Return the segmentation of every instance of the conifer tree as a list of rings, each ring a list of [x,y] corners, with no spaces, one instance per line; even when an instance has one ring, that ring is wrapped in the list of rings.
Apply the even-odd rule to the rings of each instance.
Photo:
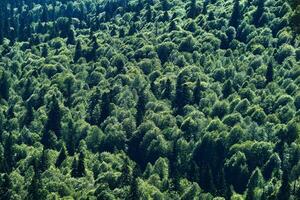
[[[200,102],[202,94],[202,89],[203,89],[199,78],[196,83],[196,85],[193,92],[194,104],[198,105]]]
[[[139,93],[141,94],[139,94],[137,103],[136,108],[137,112],[136,117],[136,123],[138,127],[143,121],[145,111],[146,101],[146,96],[143,90],[142,92]]]
[[[61,134],[61,120],[62,116],[59,104],[57,99],[53,95],[51,102],[49,106],[50,107],[49,109],[47,121],[45,125],[45,127],[44,131],[46,132],[53,131],[58,138],[60,138]]]
[[[229,22],[229,26],[232,26],[236,28],[238,27],[241,19],[241,13],[240,0],[234,0],[234,4],[230,20]]]
[[[75,63],[79,60],[80,57],[82,57],[82,50],[81,43],[78,39],[78,41],[76,45],[75,50],[74,59],[73,59]]]
[[[0,189],[0,199],[3,200],[7,200],[11,199],[12,194],[11,190],[12,184],[11,180],[8,174],[6,173],[5,172],[2,178],[1,176]]]
[[[163,91],[162,97],[167,99],[171,100],[172,90],[172,84],[170,79],[167,79],[166,83],[165,84],[165,89]]]
[[[8,79],[8,74],[6,72],[2,71],[0,82],[0,98],[2,98],[6,100],[7,101],[9,97],[9,91],[10,85]]]
[[[265,0],[258,0],[258,4],[256,10],[253,15],[253,22],[256,27],[258,27],[262,25],[261,22],[261,18],[265,10]]]
[[[77,175],[78,177],[82,177],[86,175],[85,162],[85,157],[83,153],[84,152],[80,152],[78,162],[77,171]]]
[[[269,63],[267,68],[266,75],[266,84],[267,84],[273,81],[273,76],[274,72],[273,65],[272,63]]]
[[[63,145],[56,160],[55,166],[59,168],[63,162],[67,157],[66,149],[64,145]]]
[[[110,114],[110,92],[105,92],[102,96],[101,108],[101,112],[100,123],[104,122],[106,119]]]

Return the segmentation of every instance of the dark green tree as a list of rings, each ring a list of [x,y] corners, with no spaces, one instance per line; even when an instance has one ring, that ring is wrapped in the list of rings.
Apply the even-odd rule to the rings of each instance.
[[[65,146],[63,145],[56,160],[55,165],[55,166],[59,168],[63,162],[67,157],[67,154]]]
[[[253,24],[257,27],[261,26],[262,24],[261,19],[263,14],[265,10],[265,1],[263,0],[258,0],[257,7],[254,13],[253,14]]]
[[[85,162],[85,157],[83,152],[80,152],[78,161],[77,172],[78,177],[84,177],[86,175]]]
[[[12,183],[10,178],[8,174],[7,173],[3,173],[5,174],[1,177],[0,188],[0,200],[7,200],[11,199],[12,194],[11,190],[12,186]]]
[[[233,86],[232,85],[232,81],[230,80],[228,80],[224,83],[222,91],[223,95],[223,98],[227,98],[228,96],[234,92]]]
[[[232,26],[236,28],[239,26],[241,18],[241,10],[242,10],[240,6],[240,0],[234,0],[234,4],[231,16],[229,22],[229,26]]]
[[[190,4],[187,10],[187,17],[189,18],[193,18],[193,19],[197,17],[200,13],[200,9],[198,5],[196,4],[196,0],[191,0]]]
[[[9,90],[10,86],[8,78],[8,74],[5,72],[3,70],[1,75],[0,82],[0,98],[2,98],[6,100],[8,100],[9,96]]]
[[[193,98],[194,104],[199,105],[201,98],[203,90],[203,85],[202,87],[201,83],[199,78],[196,83],[196,87],[195,85],[193,93]]]
[[[57,98],[54,96],[53,96],[50,104],[48,110],[49,108],[48,117],[44,128],[44,132],[46,132],[53,131],[58,138],[62,137],[61,136],[61,120],[62,116],[61,111]]]
[[[274,72],[273,65],[272,63],[269,63],[267,68],[266,75],[266,84],[267,84],[273,81],[273,78],[274,74],[273,76]]]
[[[167,79],[166,84],[165,82],[165,87],[163,91],[162,97],[166,99],[172,100],[172,84],[170,79]]]
[[[76,45],[75,50],[74,58],[73,59],[75,63],[79,60],[80,57],[81,59],[82,55],[82,50],[81,43],[79,40]]]
[[[138,94],[138,99],[136,107],[137,112],[136,115],[136,125],[139,126],[143,121],[144,115],[145,113],[147,100],[146,95],[144,91],[141,91],[139,95]]]

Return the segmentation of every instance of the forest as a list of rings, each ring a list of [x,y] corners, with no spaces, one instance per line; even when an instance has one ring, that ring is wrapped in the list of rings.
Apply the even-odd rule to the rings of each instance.
[[[0,200],[210,200],[300,200],[300,0],[0,0]]]

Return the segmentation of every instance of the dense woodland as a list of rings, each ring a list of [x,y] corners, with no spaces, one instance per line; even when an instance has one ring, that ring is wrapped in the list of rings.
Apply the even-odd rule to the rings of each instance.
[[[300,199],[300,18],[300,1],[273,0],[84,0],[0,0],[0,200],[41,200],[48,199],[113,200],[117,199],[132,200],[223,200],[295,200]]]

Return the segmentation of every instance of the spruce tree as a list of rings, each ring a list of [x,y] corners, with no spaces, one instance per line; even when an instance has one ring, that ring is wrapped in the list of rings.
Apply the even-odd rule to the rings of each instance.
[[[57,98],[53,96],[49,107],[48,117],[45,126],[44,131],[46,132],[53,131],[58,138],[60,138],[61,134],[61,120],[62,116],[59,104]]]
[[[146,100],[147,102],[146,97],[146,95],[144,91],[141,91],[138,97],[138,99],[136,107],[137,112],[136,117],[136,123],[138,127],[143,121],[144,116],[145,112]]]
[[[85,157],[83,153],[84,152],[80,152],[78,161],[77,170],[77,176],[80,177],[84,177],[86,175],[85,162]]]
[[[199,105],[201,99],[202,93],[202,89],[203,89],[199,78],[196,83],[196,86],[194,87],[193,96],[194,104]]]
[[[105,92],[102,96],[101,108],[101,112],[100,123],[104,122],[106,119],[110,114],[110,92]]]
[[[258,3],[256,11],[253,14],[253,24],[257,27],[261,26],[262,25],[261,22],[261,18],[265,10],[265,0],[258,0]]]
[[[232,26],[236,28],[239,26],[241,18],[241,13],[240,0],[234,0],[234,4],[231,16],[229,23],[229,26]]]
[[[5,172],[2,178],[1,176],[2,181],[1,179],[0,186],[0,199],[3,200],[10,200],[12,195],[11,189],[12,187],[12,183],[10,178],[8,174],[6,173]]]
[[[73,59],[75,63],[79,60],[80,57],[81,59],[82,55],[82,50],[81,43],[78,39],[77,45],[76,43],[74,58]]]
[[[273,81],[273,76],[274,72],[273,65],[272,63],[269,63],[267,68],[266,75],[266,84],[267,84]]]
[[[66,149],[64,145],[63,145],[56,160],[55,165],[58,169],[59,168],[63,162],[67,157]]]
[[[6,100],[7,101],[9,97],[9,91],[10,85],[8,79],[8,74],[6,72],[2,71],[0,82],[0,98],[2,98]]]
[[[162,97],[166,99],[167,99],[171,100],[172,94],[172,84],[170,79],[167,79],[166,83],[165,84],[165,89],[163,91]]]
[[[71,176],[75,178],[78,177],[78,161],[76,156],[75,155],[72,163],[72,165]]]

